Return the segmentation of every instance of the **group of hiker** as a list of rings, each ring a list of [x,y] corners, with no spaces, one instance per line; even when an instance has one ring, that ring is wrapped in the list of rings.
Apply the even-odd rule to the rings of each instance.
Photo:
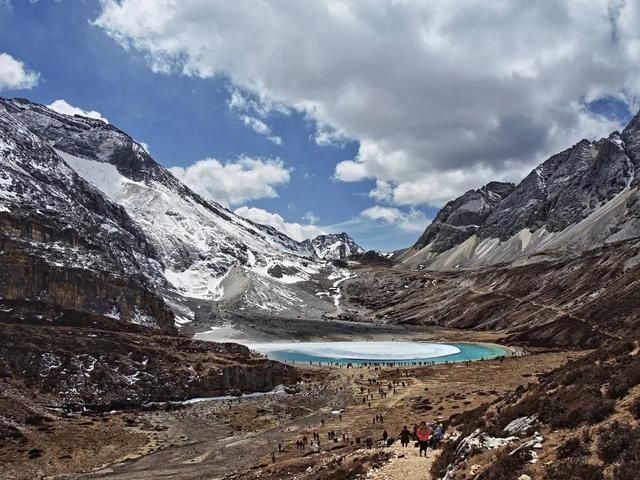
[[[416,441],[416,445],[419,449],[419,455],[422,456],[422,455],[426,456],[428,448],[436,449],[443,436],[444,433],[442,424],[434,425],[427,424],[424,420],[419,425],[415,424],[413,428],[413,434],[405,425],[400,433],[400,441],[402,447],[407,447],[412,439]]]

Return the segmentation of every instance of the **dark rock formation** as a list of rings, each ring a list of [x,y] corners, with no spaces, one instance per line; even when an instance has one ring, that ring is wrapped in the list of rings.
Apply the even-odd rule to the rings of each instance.
[[[60,408],[73,409],[109,410],[115,408],[135,408],[149,402],[177,401],[197,397],[207,397],[223,395],[235,390],[242,392],[266,392],[281,384],[289,384],[297,381],[297,374],[293,368],[251,353],[247,347],[230,343],[220,344],[196,341],[178,337],[158,335],[140,326],[137,332],[75,327],[32,326],[25,324],[4,324],[0,316],[0,331],[3,341],[0,345],[0,375],[24,382],[27,387],[43,393],[57,401]]]
[[[462,242],[475,233],[486,220],[500,202],[512,193],[515,187],[512,183],[492,182],[479,189],[469,191],[456,199],[449,202],[438,212],[437,216],[414,245],[413,249],[419,249],[433,242],[432,250],[437,253],[445,251]]]
[[[364,253],[364,249],[357,244],[346,232],[335,234],[320,235],[312,239],[305,240],[302,244],[309,247],[319,258],[329,260],[342,259]]]

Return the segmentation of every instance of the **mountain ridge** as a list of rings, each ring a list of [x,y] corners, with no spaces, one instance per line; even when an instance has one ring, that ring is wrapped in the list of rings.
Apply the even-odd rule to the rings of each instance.
[[[155,161],[141,145],[114,125],[86,117],[65,115],[24,99],[0,99],[6,137],[16,135],[17,142],[34,143],[45,162],[66,171],[82,189],[73,195],[67,195],[67,205],[86,198],[95,198],[123,216],[126,225],[137,232],[141,246],[131,262],[137,275],[144,277],[144,287],[156,297],[161,297],[174,312],[179,325],[193,322],[200,301],[232,302],[240,310],[259,310],[277,314],[300,311],[311,301],[331,311],[332,304],[300,288],[296,284],[337,272],[336,267],[318,257],[309,245],[296,241],[272,227],[256,223],[235,214],[214,201],[207,200],[191,190]],[[4,195],[1,209],[16,212],[30,202],[21,197]],[[72,226],[78,221],[73,215],[73,210],[52,202],[54,213],[71,213],[65,221]],[[117,254],[122,242],[104,242],[101,247],[106,257]],[[55,176],[48,178],[45,174],[31,190],[46,189]],[[121,310],[117,305],[111,308],[99,308],[93,313],[108,314]],[[13,150],[25,166],[34,155],[21,155],[19,148]],[[42,212],[46,206],[34,199],[29,209]],[[5,187],[16,172],[5,172]],[[84,231],[77,237],[91,239],[91,235]],[[115,270],[104,264],[102,271]]]
[[[464,217],[460,211],[473,195],[478,196],[482,189],[470,191],[446,204],[415,244],[399,256],[399,262],[411,265],[421,265],[436,269],[474,267],[515,261],[520,258],[538,255],[576,254],[607,243],[640,236],[640,205],[637,188],[640,183],[640,113],[637,113],[621,133],[616,131],[597,141],[582,140],[571,147],[549,157],[496,202],[489,204],[483,216]]]

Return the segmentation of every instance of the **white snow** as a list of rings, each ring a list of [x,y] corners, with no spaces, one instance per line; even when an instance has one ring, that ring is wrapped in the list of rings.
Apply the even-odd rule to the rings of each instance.
[[[165,266],[164,275],[177,293],[192,298],[219,301],[225,297],[223,282],[226,275],[234,268],[244,263],[243,269],[254,273],[246,275],[252,279],[263,278],[254,285],[254,290],[264,288],[264,292],[253,292],[253,305],[264,310],[281,310],[296,300],[294,291],[273,286],[278,283],[286,285],[308,280],[310,276],[318,273],[323,263],[309,257],[309,251],[300,244],[255,225],[212,202],[204,204],[195,197],[180,191],[170,182],[166,184],[150,180],[143,182],[133,181],[120,174],[115,166],[108,163],[81,158],[59,151],[59,155],[83,178],[105,194],[113,201],[122,205],[144,231],[157,250]],[[282,266],[286,273],[280,278],[273,278],[268,272],[274,266]],[[109,144],[103,144],[100,158],[109,158]],[[187,321],[187,317],[178,312],[179,322]],[[247,261],[240,263],[243,256]]]
[[[452,345],[410,342],[396,342],[389,341],[385,342],[288,342],[266,343],[245,343],[250,348],[264,354],[279,352],[301,353],[316,356],[340,359],[345,358],[369,360],[384,360],[388,359],[401,360],[409,360],[435,358],[460,353],[460,349]]]
[[[62,157],[68,165],[72,167],[79,175],[90,183],[99,190],[107,195],[110,199],[114,200],[127,183],[137,183],[120,174],[115,166],[111,164],[77,157],[59,150],[55,151]]]

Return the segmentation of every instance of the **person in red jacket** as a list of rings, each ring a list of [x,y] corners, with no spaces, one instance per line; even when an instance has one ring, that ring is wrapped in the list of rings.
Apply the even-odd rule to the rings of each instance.
[[[426,458],[427,454],[427,450],[431,433],[431,431],[424,421],[420,423],[420,424],[416,434],[419,446],[419,455],[422,456],[423,451]]]

